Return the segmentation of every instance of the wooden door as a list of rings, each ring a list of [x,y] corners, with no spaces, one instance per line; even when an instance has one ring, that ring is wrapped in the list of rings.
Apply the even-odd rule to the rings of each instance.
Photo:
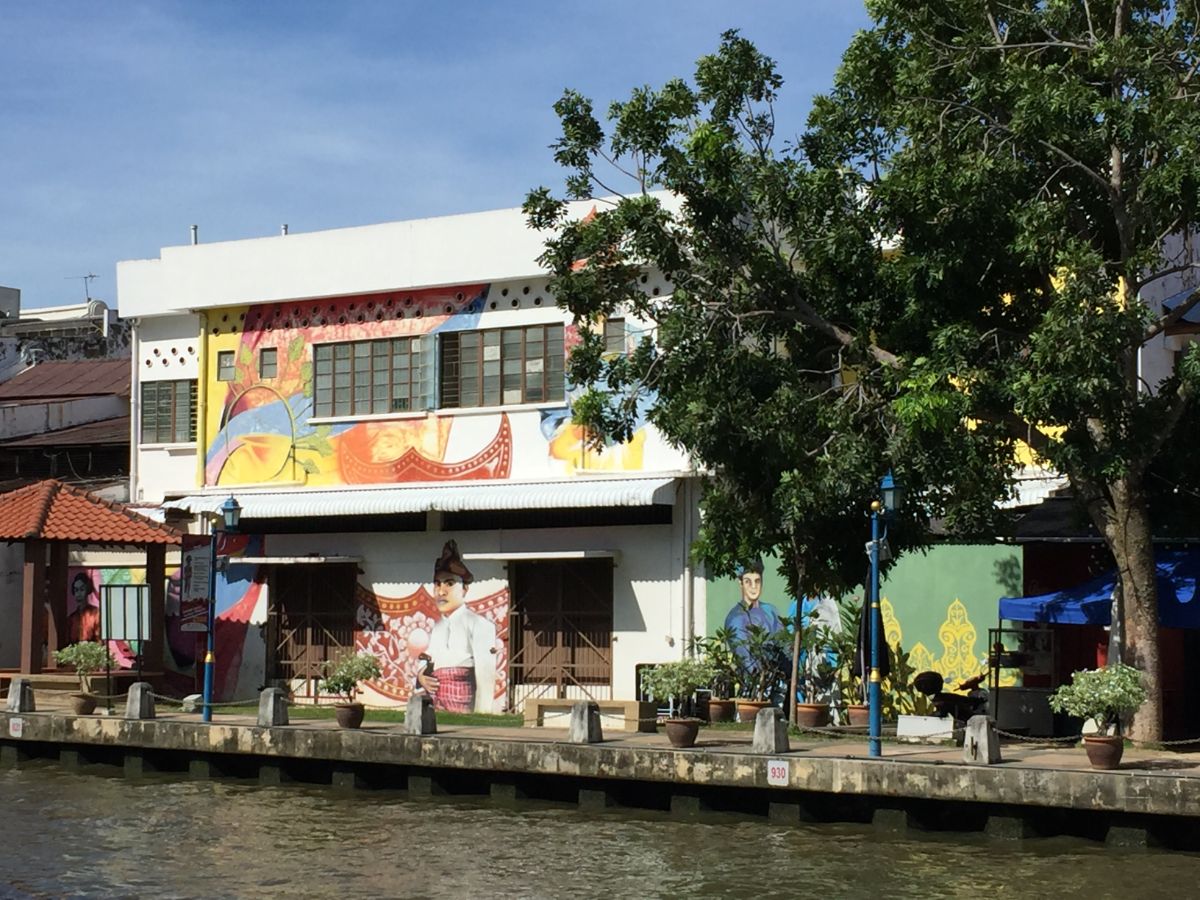
[[[517,708],[527,697],[544,696],[567,698],[611,699],[612,674],[613,584],[611,559],[597,560],[531,561],[512,564],[513,605],[510,614],[510,708]]]
[[[354,592],[356,573],[354,565],[293,564],[274,566],[270,574],[267,626],[267,678],[274,682],[281,682],[301,697],[317,696],[317,680],[321,676],[324,664],[354,650],[355,614]]]

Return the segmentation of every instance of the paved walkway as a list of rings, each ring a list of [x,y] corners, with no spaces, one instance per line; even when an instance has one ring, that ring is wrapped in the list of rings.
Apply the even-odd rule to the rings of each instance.
[[[1019,742],[1003,742],[1001,766],[1055,770],[1087,770],[1091,767],[1082,746],[1050,746]],[[1157,774],[1200,778],[1200,745],[1191,753],[1127,747],[1117,773]],[[567,729],[547,727],[504,727],[446,724],[439,726],[439,735],[491,741],[560,743],[566,741]],[[866,738],[861,736],[832,737],[792,735],[790,756],[802,755],[823,758],[863,759],[869,756]],[[950,764],[963,762],[962,747],[901,743],[887,739],[882,746],[884,759],[914,763]],[[746,753],[752,740],[750,730],[712,729],[703,728],[695,748],[678,752]],[[606,730],[604,745],[610,747],[671,748],[664,732],[640,733]],[[289,728],[338,729],[333,719],[312,719],[293,717]],[[247,715],[222,715],[216,710],[213,724],[256,726],[256,717]],[[369,711],[362,732],[396,733],[404,727],[399,723],[372,722]],[[159,711],[159,719],[199,722],[199,715]]]

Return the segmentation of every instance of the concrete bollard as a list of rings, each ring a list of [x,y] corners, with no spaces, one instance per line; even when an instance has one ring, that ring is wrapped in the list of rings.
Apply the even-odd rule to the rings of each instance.
[[[782,711],[773,707],[768,707],[758,711],[755,720],[752,748],[752,753],[767,754],[790,752],[790,745],[787,733],[787,723],[782,717]]]
[[[261,727],[270,727],[285,726],[289,725],[288,710],[288,699],[285,691],[277,687],[270,687],[262,690],[260,694],[257,723]]]
[[[412,735],[428,735],[437,733],[436,715],[433,706],[432,698],[424,691],[411,693],[407,703],[404,727],[404,733]]]
[[[10,681],[7,698],[6,711],[12,713],[36,712],[33,687],[32,682],[25,678],[14,678]]]
[[[963,758],[966,763],[990,765],[1001,762],[999,738],[992,720],[984,715],[971,716],[966,725],[963,746]]]
[[[151,684],[144,682],[138,682],[131,685],[127,697],[125,718],[143,720],[156,718],[153,689]]]
[[[569,721],[568,743],[597,743],[603,741],[602,729],[598,704],[580,700],[572,705]]]

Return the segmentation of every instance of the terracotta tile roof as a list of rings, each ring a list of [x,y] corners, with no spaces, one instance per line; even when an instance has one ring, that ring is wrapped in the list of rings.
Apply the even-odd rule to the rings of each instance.
[[[39,539],[102,544],[174,544],[180,542],[180,532],[173,528],[154,522],[119,503],[104,500],[79,488],[49,479],[0,495],[0,540],[20,540]]]
[[[0,448],[43,447],[67,447],[117,445],[128,445],[130,441],[130,417],[127,415],[69,427],[36,435],[31,435],[0,442]]]
[[[33,366],[0,385],[0,400],[9,401],[36,399],[112,395],[126,396],[130,393],[131,373],[131,361],[127,359],[111,360],[51,361]]]

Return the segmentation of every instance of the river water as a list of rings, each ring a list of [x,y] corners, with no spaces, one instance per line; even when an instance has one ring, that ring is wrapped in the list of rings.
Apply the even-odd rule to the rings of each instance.
[[[1072,896],[1103,897],[1188,896],[1200,880],[1200,857],[1178,853],[1118,850],[1076,839],[1057,838],[1016,845],[973,836],[931,836],[878,832],[860,825],[776,826],[733,818],[683,824],[662,814],[609,810],[592,813],[547,805],[502,809],[481,800],[442,799],[412,800],[392,792],[348,792],[298,785],[269,787],[225,781],[190,781],[166,775],[126,781],[115,769],[67,770],[40,761],[0,771],[0,898],[93,897],[346,897],[399,898],[716,897],[903,898]]]

